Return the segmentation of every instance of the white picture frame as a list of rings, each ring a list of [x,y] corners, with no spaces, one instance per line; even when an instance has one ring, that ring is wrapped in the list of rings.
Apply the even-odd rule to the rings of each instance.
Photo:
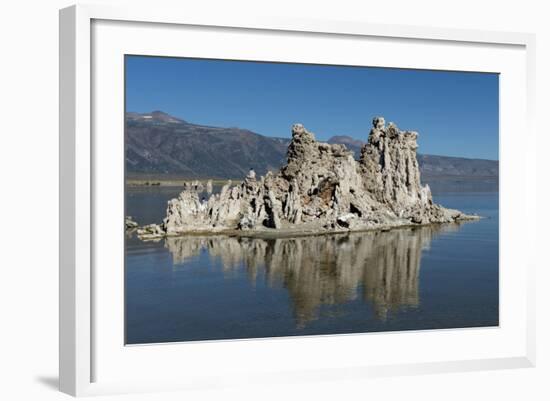
[[[534,141],[534,60],[535,36],[530,34],[371,24],[347,21],[298,20],[291,18],[247,18],[226,20],[206,15],[186,15],[185,11],[148,8],[114,8],[107,6],[79,5],[60,10],[60,369],[60,390],[74,396],[140,391],[191,389],[244,384],[251,379],[261,382],[290,382],[298,380],[322,380],[352,377],[359,379],[370,376],[412,374],[535,366],[534,272],[536,260],[532,251],[520,256],[518,249],[529,249],[533,241],[536,211],[533,198],[526,195],[535,191],[534,175],[526,174],[535,169],[534,147],[521,148],[515,161],[508,157],[514,149],[511,141],[515,131],[520,130],[527,140]],[[445,46],[454,46],[453,52],[473,50],[482,55],[489,47],[503,56],[476,63],[471,59],[455,69],[481,68],[488,71],[501,73],[508,68],[501,99],[501,198],[504,202],[501,211],[501,263],[507,263],[501,282],[501,309],[510,314],[500,328],[483,330],[453,330],[400,334],[318,336],[301,339],[274,339],[214,342],[190,345],[171,345],[127,348],[118,338],[110,345],[105,339],[120,331],[120,325],[108,322],[119,315],[105,316],[97,292],[100,285],[103,300],[120,304],[120,274],[106,285],[107,275],[96,273],[97,264],[110,253],[95,253],[99,239],[94,233],[107,215],[97,204],[98,193],[104,193],[102,185],[121,185],[118,172],[108,184],[97,178],[103,170],[117,169],[122,165],[119,142],[112,145],[95,139],[94,132],[102,125],[93,119],[104,115],[97,105],[104,92],[93,85],[94,74],[99,74],[123,53],[125,41],[136,40],[144,28],[151,35],[173,35],[186,27],[193,27],[218,39],[221,31],[245,35],[263,34],[266,41],[277,41],[277,35],[295,36],[304,40],[382,40],[389,44],[401,41],[438,47],[445,55]],[[340,347],[362,347],[374,342],[391,344],[397,341],[414,345],[421,350],[427,344],[457,342],[455,353],[425,360],[411,354],[400,359],[372,355],[372,361],[338,358]],[[182,349],[195,366],[184,368],[185,376],[171,375],[157,378],[144,367],[163,364],[170,370]],[[285,360],[273,358],[286,352],[300,352],[311,357],[311,363],[298,363],[291,369],[285,369]],[[482,338],[496,348],[459,357],[461,350]],[[232,365],[200,368],[198,361],[202,354],[206,358],[233,358]],[[247,354],[259,354],[272,363],[271,367],[246,367],[247,363],[259,362]],[[428,61],[402,60],[400,66],[406,68],[431,68]],[[104,118],[106,128],[121,127],[117,118]],[[523,191],[514,191],[506,183],[512,180],[523,183]],[[174,43],[170,43],[158,52],[176,55]],[[120,72],[105,79],[122,87]],[[218,51],[221,58],[228,56],[219,49],[213,49],[205,37],[205,51]],[[517,298],[509,308],[504,303],[515,289]],[[322,363],[316,360],[315,354],[322,349],[327,352]],[[438,67],[453,69],[452,56]],[[392,66],[389,53],[380,66]],[[102,373],[107,363],[115,367],[112,372]],[[515,252],[505,245],[515,241],[517,245]],[[112,60],[100,53],[104,50],[113,53]],[[516,271],[507,267],[515,262],[520,263]],[[237,367],[238,375],[231,376],[230,367]],[[120,346],[120,354],[108,351]],[[518,216],[512,215],[512,210],[522,210]]]

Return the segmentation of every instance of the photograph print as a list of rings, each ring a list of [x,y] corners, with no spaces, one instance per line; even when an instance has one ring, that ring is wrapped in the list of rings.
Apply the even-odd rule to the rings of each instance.
[[[499,75],[491,73],[186,58],[125,55],[125,344],[137,344],[463,328],[499,326]]]

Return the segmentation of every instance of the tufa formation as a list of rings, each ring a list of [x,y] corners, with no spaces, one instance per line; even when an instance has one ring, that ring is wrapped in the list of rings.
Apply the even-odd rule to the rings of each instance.
[[[270,172],[258,178],[253,170],[236,186],[230,180],[222,187],[220,192],[201,199],[202,189],[193,185],[186,186],[177,198],[169,200],[165,220],[160,224],[152,224],[138,229],[138,236],[145,240],[192,233],[236,232],[246,235],[271,236],[316,234],[326,232],[337,232],[388,229],[396,227],[437,223],[446,223],[478,218],[433,203],[429,185],[422,186],[416,154],[418,133],[410,131],[400,131],[394,123],[386,125],[383,117],[375,117],[367,142],[361,149],[359,161],[355,160],[352,152],[343,145],[318,142],[313,135],[300,124],[292,125],[292,139],[287,150],[287,164],[276,173]]]

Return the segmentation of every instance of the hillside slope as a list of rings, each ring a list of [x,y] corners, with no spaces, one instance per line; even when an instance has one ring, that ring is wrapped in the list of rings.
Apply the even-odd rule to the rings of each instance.
[[[216,127],[193,124],[162,112],[158,111],[146,114],[126,113],[126,169],[128,176],[177,176],[189,178],[239,178],[245,176],[252,166],[258,174],[263,175],[270,170],[277,170],[286,161],[286,150],[291,138],[277,138],[264,136],[246,129]],[[484,178],[498,178],[498,161],[418,154],[418,160],[422,176],[425,180],[448,177]],[[333,144],[343,144],[358,157],[363,141],[344,135],[331,137],[327,142]]]

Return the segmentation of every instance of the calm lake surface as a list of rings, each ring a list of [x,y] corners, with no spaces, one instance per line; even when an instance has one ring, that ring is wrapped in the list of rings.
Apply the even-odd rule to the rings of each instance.
[[[499,325],[498,222],[498,191],[495,187],[445,186],[432,186],[435,201],[445,206],[487,217],[477,222],[378,232],[268,240],[220,236],[171,238],[157,242],[143,242],[131,235],[126,238],[126,343],[131,344],[201,340],[408,330],[495,326]],[[126,194],[126,213],[142,224],[160,222],[164,216],[167,200],[177,196],[180,188],[160,187],[128,187]]]

